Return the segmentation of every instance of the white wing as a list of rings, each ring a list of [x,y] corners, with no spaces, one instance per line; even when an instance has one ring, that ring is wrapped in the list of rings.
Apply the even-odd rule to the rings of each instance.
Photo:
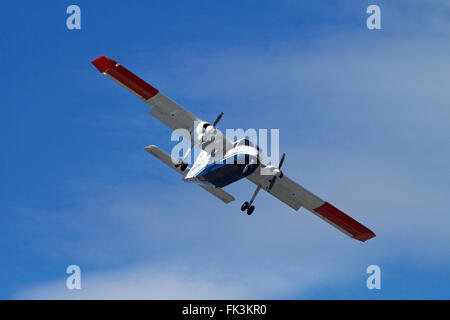
[[[112,79],[116,82],[142,99],[149,105],[153,107],[149,113],[173,130],[181,128],[189,130],[193,129],[195,121],[201,121],[200,119],[183,108],[149,84],[124,67],[113,60],[102,56],[92,61],[92,62],[98,70]],[[191,137],[185,137],[189,139]]]
[[[288,205],[295,210],[299,210],[302,206],[351,237],[363,242],[376,236],[372,231],[329,203],[323,200],[289,178],[285,175],[278,177],[270,191],[268,189],[273,175],[261,175],[261,168],[259,168],[254,173],[247,178],[255,184],[260,186],[269,193]]]

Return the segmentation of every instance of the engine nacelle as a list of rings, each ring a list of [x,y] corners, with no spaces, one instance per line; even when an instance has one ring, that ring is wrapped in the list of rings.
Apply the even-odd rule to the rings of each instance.
[[[201,144],[208,141],[212,136],[216,135],[217,131],[210,123],[204,122],[198,122],[195,127],[194,132],[194,138],[198,144],[202,145]]]
[[[217,131],[212,125],[210,125],[206,127],[202,137],[202,141],[204,142],[209,141],[209,140],[212,136],[216,135]]]
[[[265,170],[269,170],[270,175],[276,176],[278,177],[282,175],[280,174],[282,174],[280,169],[274,166],[269,165],[265,167]]]

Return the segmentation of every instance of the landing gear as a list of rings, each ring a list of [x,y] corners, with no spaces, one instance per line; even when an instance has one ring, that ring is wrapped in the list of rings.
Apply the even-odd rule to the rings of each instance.
[[[247,214],[250,215],[252,214],[255,209],[255,207],[248,202],[244,202],[241,207],[241,211],[247,211]]]
[[[241,211],[246,211],[247,209],[247,214],[250,215],[254,212],[255,208],[252,204],[261,188],[261,186],[258,186],[253,195],[250,201],[251,202],[244,202],[242,206],[241,207]]]
[[[173,165],[177,168],[180,167],[180,170],[183,172],[187,169],[188,165],[187,163],[182,162],[178,164]]]
[[[254,212],[255,208],[252,204],[254,201],[258,193],[262,187],[262,185],[258,185],[250,201],[248,202],[244,202],[242,206],[241,207],[241,211],[246,211],[247,209],[247,214],[250,215]],[[274,185],[275,182],[278,176],[274,175],[269,181],[269,185],[266,191],[270,192],[270,191]],[[278,171],[280,169],[283,163],[285,158],[285,154],[283,153],[278,167]],[[283,174],[280,170],[280,173],[278,177],[280,180],[283,176]],[[244,173],[247,167],[247,165],[244,169]]]
[[[179,159],[178,163],[177,163],[173,165],[177,168],[180,167],[180,170],[183,172],[187,169],[188,165],[188,164],[184,162],[188,156],[191,152],[195,142],[191,141],[191,145],[182,159]]]

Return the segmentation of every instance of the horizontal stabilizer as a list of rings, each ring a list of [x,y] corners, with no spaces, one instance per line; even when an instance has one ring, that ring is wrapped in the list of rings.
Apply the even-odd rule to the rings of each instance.
[[[186,175],[189,171],[189,167],[183,172],[179,167],[175,167],[173,162],[171,156],[157,147],[157,146],[152,145],[144,148],[144,149],[151,154],[163,162],[174,170],[183,175]],[[222,189],[220,188],[216,188],[203,186],[199,186],[205,190],[209,192],[224,202],[227,203],[234,201],[235,199],[234,197]]]

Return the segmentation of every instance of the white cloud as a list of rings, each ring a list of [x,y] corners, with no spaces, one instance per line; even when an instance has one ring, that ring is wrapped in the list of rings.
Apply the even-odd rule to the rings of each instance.
[[[291,272],[267,273],[263,270],[256,269],[252,270],[232,270],[225,267],[211,268],[207,269],[202,266],[197,266],[193,269],[186,269],[182,263],[175,266],[156,267],[153,265],[128,268],[100,273],[89,274],[89,271],[82,271],[81,290],[69,290],[65,288],[65,281],[62,277],[57,281],[30,288],[18,294],[15,298],[22,299],[241,299],[258,298],[262,299],[285,294],[294,288],[294,284],[301,285],[304,291],[314,283],[317,284],[317,278],[324,278],[320,274],[321,270],[317,268],[297,274]]]

